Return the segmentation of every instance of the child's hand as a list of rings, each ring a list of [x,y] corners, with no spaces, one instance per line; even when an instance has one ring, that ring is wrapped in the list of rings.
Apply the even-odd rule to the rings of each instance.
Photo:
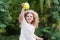
[[[39,38],[36,40],[43,40],[43,38]]]
[[[24,3],[22,3],[21,5],[23,8],[24,4]]]

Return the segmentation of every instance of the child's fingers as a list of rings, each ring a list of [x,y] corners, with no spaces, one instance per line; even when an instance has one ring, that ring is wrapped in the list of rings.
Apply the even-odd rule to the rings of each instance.
[[[22,3],[21,5],[23,8],[24,4],[24,3]]]
[[[39,40],[43,40],[43,38],[38,38],[40,39],[36,39]]]
[[[39,39],[42,40],[43,40],[43,38]]]

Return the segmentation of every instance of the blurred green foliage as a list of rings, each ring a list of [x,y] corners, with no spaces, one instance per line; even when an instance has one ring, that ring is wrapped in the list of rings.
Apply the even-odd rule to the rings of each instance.
[[[18,35],[12,35],[8,36],[2,35],[0,33],[0,40],[18,40],[19,39]]]
[[[44,40],[60,40],[60,0],[0,0],[0,33],[7,35],[15,35],[13,34],[17,35],[15,34],[20,34],[20,31],[18,19],[21,9],[21,3],[26,2],[28,2],[30,5],[30,9],[35,10],[39,15],[39,17],[40,21],[39,26],[36,30],[35,34],[40,37],[44,38]],[[11,40],[12,40],[12,39],[11,38]],[[17,40],[17,39],[16,38],[16,40]]]

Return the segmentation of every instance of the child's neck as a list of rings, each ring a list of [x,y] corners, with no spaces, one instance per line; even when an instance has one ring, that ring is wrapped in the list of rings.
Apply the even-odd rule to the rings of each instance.
[[[28,22],[26,23],[30,24],[32,23]]]

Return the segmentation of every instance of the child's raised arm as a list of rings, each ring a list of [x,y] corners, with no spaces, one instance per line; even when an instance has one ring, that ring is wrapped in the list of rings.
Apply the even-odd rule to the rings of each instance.
[[[24,12],[25,9],[23,8],[24,4],[24,3],[21,4],[22,8],[22,9],[19,15],[19,23],[21,23],[23,19],[24,15],[25,10]]]
[[[24,14],[24,9],[22,7],[21,13],[19,15],[19,22],[20,24],[23,20]]]

